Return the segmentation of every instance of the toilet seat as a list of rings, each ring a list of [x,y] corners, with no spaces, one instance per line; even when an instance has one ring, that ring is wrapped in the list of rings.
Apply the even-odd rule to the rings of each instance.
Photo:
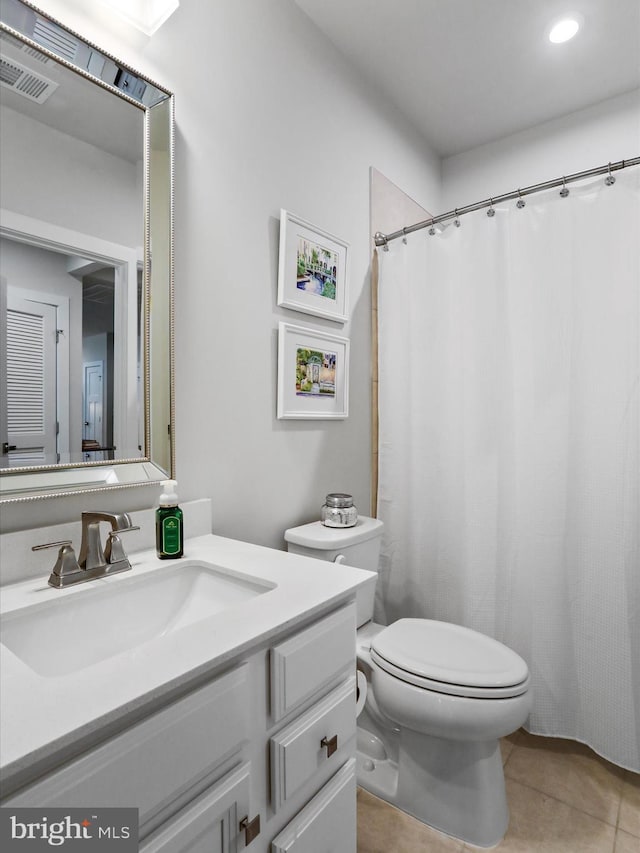
[[[388,674],[424,689],[455,696],[483,699],[499,699],[519,696],[528,690],[529,675],[526,663],[519,655],[496,640],[470,629],[449,623],[423,619],[401,619],[384,629],[372,639],[370,652],[372,660]]]

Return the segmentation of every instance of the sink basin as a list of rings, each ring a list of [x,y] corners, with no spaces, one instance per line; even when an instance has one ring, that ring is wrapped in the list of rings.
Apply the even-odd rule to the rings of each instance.
[[[36,673],[46,677],[63,676],[83,669],[160,637],[170,634],[228,608],[237,606],[275,587],[244,575],[230,574],[215,566],[202,563],[182,563],[155,569],[138,576],[89,582],[86,587],[62,598],[37,604],[3,616],[0,637],[2,643]]]

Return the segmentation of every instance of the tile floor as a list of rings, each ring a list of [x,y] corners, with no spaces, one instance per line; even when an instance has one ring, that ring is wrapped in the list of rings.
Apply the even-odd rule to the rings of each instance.
[[[601,758],[583,745],[570,741],[534,736],[521,730],[501,742],[510,815],[510,824],[505,838],[494,850],[504,853],[640,853],[640,776],[620,769]],[[358,789],[358,853],[460,853],[480,850],[435,831],[363,790]]]

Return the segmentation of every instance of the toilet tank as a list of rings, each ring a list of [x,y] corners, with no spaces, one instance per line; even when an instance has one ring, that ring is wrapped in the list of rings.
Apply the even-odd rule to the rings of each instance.
[[[284,534],[289,552],[364,569],[377,573],[378,569],[383,523],[377,519],[360,516],[355,526],[348,528],[338,528],[326,527],[319,521],[288,529]],[[376,577],[374,577],[357,589],[357,618],[359,627],[373,618]]]

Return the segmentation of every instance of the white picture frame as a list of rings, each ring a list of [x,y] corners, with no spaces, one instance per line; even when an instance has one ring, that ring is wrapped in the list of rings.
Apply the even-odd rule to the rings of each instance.
[[[280,220],[279,264],[278,275],[278,306],[328,319],[340,323],[346,323],[349,318],[348,282],[349,246],[345,241],[282,209]]]
[[[349,339],[320,329],[281,322],[279,326],[278,345],[277,419],[346,419],[348,415],[349,381]]]

